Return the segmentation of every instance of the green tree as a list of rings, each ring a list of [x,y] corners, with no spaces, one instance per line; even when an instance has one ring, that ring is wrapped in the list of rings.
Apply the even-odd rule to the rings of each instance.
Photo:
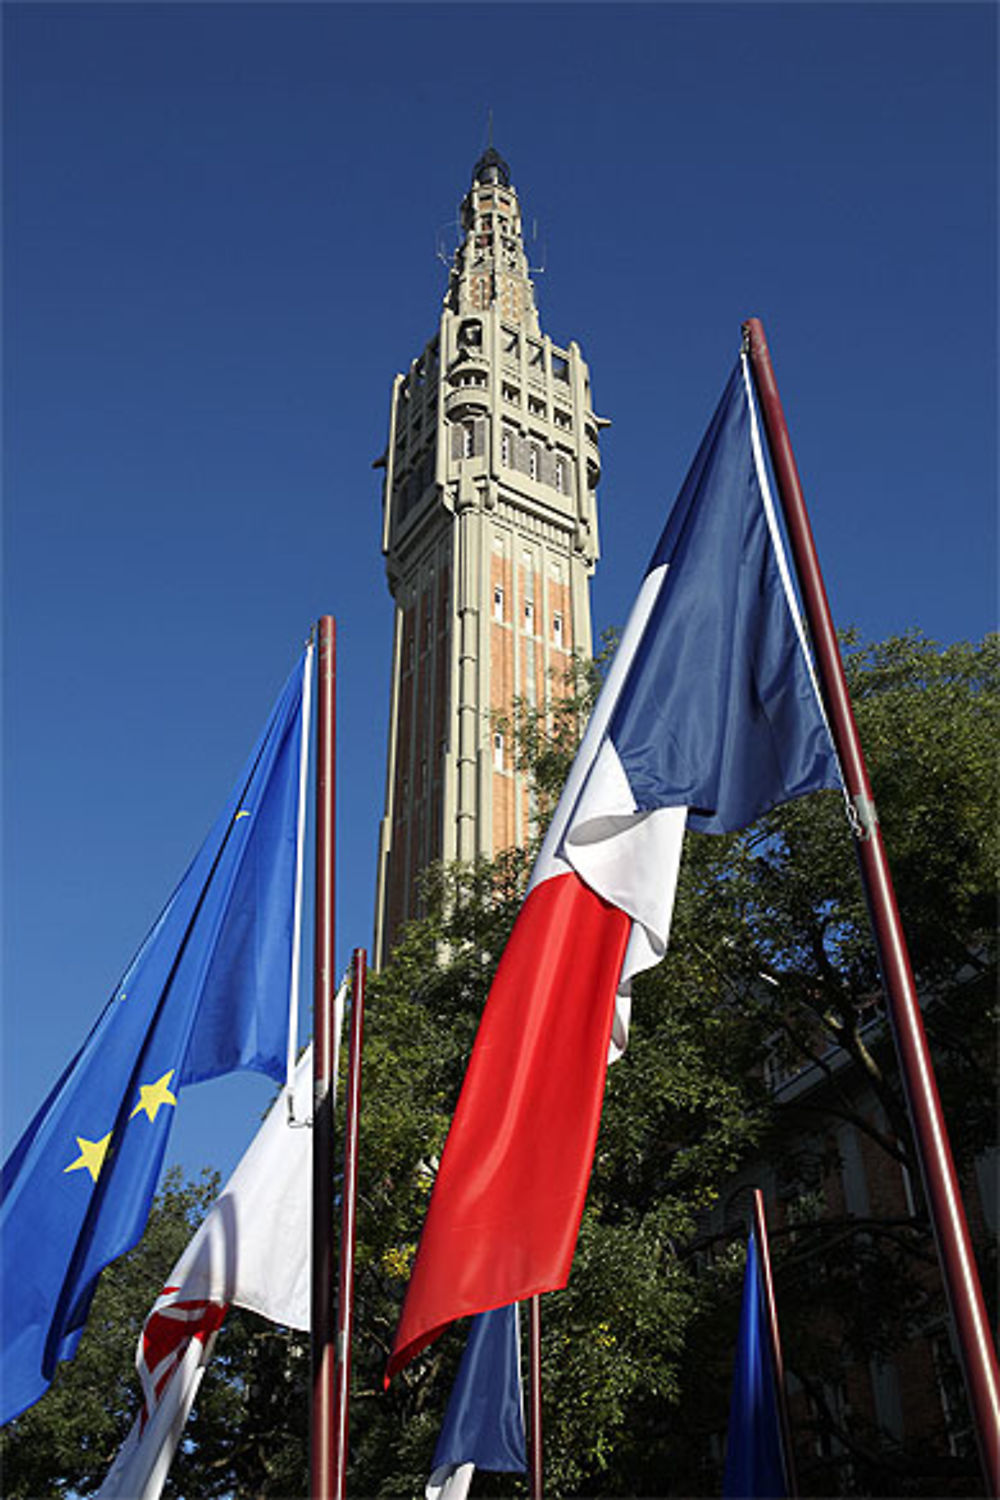
[[[912,1166],[914,1155],[890,1040],[877,1018],[878,973],[842,800],[830,792],[787,805],[742,835],[688,840],[668,958],[637,983],[630,1051],[611,1071],[591,1190],[569,1288],[545,1300],[547,1475],[552,1494],[652,1494],[717,1492],[721,1472],[709,1440],[724,1432],[745,1233],[742,1222],[707,1242],[706,1218],[733,1173],[751,1161],[771,1164],[797,1186],[774,1246],[790,1367],[816,1406],[801,1434],[808,1451],[837,1438],[852,1459],[856,1486],[878,1494],[975,1492],[976,1460],[950,1456],[942,1429],[903,1455],[886,1433],[862,1430],[825,1404],[824,1393],[847,1359],[891,1359],[943,1311],[931,1237],[919,1190],[913,1215],[853,1217],[823,1202],[837,1165],[831,1130],[848,1121],[886,1158]],[[922,992],[956,1153],[964,1172],[993,1139],[994,1071],[997,641],[945,648],[914,634],[875,645],[845,640],[852,691]],[[412,926],[373,989],[371,1031],[386,1047],[368,1073],[369,1140],[401,1125],[410,1144],[366,1180],[366,1349],[359,1358],[367,1413],[359,1422],[354,1487],[371,1494],[415,1493],[426,1468],[462,1339],[449,1333],[380,1397],[380,1378],[433,1173],[492,970],[516,910],[522,857],[494,868],[437,873],[425,918]],[[523,758],[551,797],[569,766],[583,697],[567,701],[548,736],[542,715],[520,704],[513,717]],[[764,1062],[777,1041],[787,1070],[813,1065],[828,1087],[787,1100],[765,1085]],[[840,1483],[832,1467],[805,1463],[805,1486],[823,1494]],[[851,1081],[860,1076],[880,1107],[874,1118]],[[482,1493],[512,1493],[516,1484],[482,1479]]]
[[[847,1122],[887,1161],[912,1165],[912,1145],[890,1040],[877,1012],[878,975],[841,798],[828,792],[785,807],[737,837],[688,839],[667,960],[636,983],[630,1049],[611,1071],[590,1191],[569,1287],[543,1300],[547,1491],[551,1496],[717,1494],[741,1282],[745,1223],[718,1219],[735,1174],[760,1164],[789,1184],[784,1220],[771,1235],[788,1363],[813,1407],[799,1422],[802,1493],[849,1493],[844,1469],[821,1455],[839,1442],[859,1494],[966,1495],[980,1492],[975,1458],[950,1455],[943,1429],[901,1451],[889,1436],[834,1408],[826,1395],[846,1363],[904,1355],[944,1311],[927,1217],[917,1183],[913,1213],[850,1215],[830,1197],[838,1166],[835,1132]],[[464,1336],[450,1329],[383,1392],[383,1373],[433,1179],[492,974],[518,909],[532,850],[478,866],[429,871],[424,916],[408,926],[383,973],[371,978],[366,1034],[350,1493],[373,1497],[421,1494]],[[874,645],[845,641],[852,692],[936,1055],[937,1070],[959,1168],[965,1173],[994,1139],[997,828],[995,748],[1000,707],[998,640],[939,648],[915,634]],[[138,1404],[132,1364],[138,1329],[209,1193],[171,1178],[140,1248],[105,1273],[77,1360],[61,1370],[50,1393],[1,1436],[6,1493],[14,1497],[86,1493],[99,1485]],[[304,1339],[234,1311],[222,1329],[167,1494],[295,1497],[307,1493],[308,1358]],[[583,668],[553,721],[520,704],[512,721],[543,806],[553,806],[595,685]],[[764,1071],[776,1059],[788,1072],[811,1066],[818,1087],[774,1093]],[[477,1495],[524,1495],[521,1479],[478,1475]]]

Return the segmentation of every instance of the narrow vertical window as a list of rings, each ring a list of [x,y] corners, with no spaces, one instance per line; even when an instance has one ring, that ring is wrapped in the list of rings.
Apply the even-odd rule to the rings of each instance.
[[[511,463],[511,434],[507,431],[503,431],[501,439],[501,460],[503,465],[509,467]]]
[[[472,422],[466,422],[463,427],[463,457],[468,458],[473,456],[474,448],[474,428]]]
[[[524,628],[526,632],[531,633],[533,629],[533,601],[527,599],[524,604]]]
[[[537,444],[530,444],[529,455],[529,474],[532,480],[538,480],[539,466],[539,454]]]
[[[554,482],[557,492],[561,494],[565,492],[565,462],[563,458],[557,457],[554,464]]]
[[[495,586],[493,594],[493,616],[496,621],[503,622],[504,618],[504,589],[500,586]]]
[[[563,615],[557,611],[553,616],[553,639],[556,646],[562,648],[564,639],[564,628]]]
[[[504,768],[504,737],[502,731],[495,731],[493,737],[493,760],[494,768],[502,771]]]

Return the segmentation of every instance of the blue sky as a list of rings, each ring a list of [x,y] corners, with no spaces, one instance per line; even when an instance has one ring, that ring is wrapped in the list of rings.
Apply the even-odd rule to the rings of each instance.
[[[877,638],[916,625],[941,641],[980,636],[996,622],[996,8],[987,4],[240,4],[9,4],[4,7],[4,1132],[11,1143],[85,1033],[224,799],[314,617],[329,609],[339,621],[339,954],[370,940],[377,824],[381,808],[392,614],[380,551],[379,456],[385,441],[391,380],[433,333],[446,280],[434,243],[455,212],[492,117],[528,222],[538,219],[536,287],[544,330],[583,345],[605,431],[595,625],[622,623],[649,551],[737,353],[741,319],[759,314],[767,330],[836,619]],[[271,1090],[251,1077],[187,1091],[171,1153],[187,1168],[231,1166]]]

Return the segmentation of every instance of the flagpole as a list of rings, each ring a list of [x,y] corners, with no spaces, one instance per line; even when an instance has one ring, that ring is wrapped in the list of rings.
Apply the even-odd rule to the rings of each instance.
[[[965,1382],[976,1430],[982,1464],[993,1495],[1000,1494],[1000,1376],[912,972],[889,869],[805,503],[762,324],[755,317],[744,324],[744,338],[769,439],[771,455],[810,630],[824,703],[855,818],[855,841],[912,1125],[942,1272],[954,1322]]]
[[[334,974],[336,631],[334,618],[323,615],[318,624],[317,681],[316,819],[314,958],[313,1121],[311,1323],[312,1375],[311,1437],[311,1500],[333,1500],[335,1434],[333,1420],[336,1365],[336,1332],[334,1294],[334,1207],[333,1056],[335,1044],[333,1008],[336,983]]]
[[[354,951],[346,1111],[337,1326],[337,1359],[334,1419],[335,1463],[334,1500],[345,1500],[348,1453],[351,1353],[353,1320],[358,1150],[362,1066],[362,1055],[367,955],[362,947]]]
[[[543,1500],[543,1451],[541,1361],[541,1332],[540,1295],[533,1295],[529,1302],[529,1395],[530,1417],[529,1427],[530,1443],[529,1456],[531,1500]]]
[[[781,1432],[786,1482],[789,1499],[794,1500],[798,1493],[783,1357],[771,1265],[763,1195],[759,1188],[754,1188],[754,1224],[767,1312]]]

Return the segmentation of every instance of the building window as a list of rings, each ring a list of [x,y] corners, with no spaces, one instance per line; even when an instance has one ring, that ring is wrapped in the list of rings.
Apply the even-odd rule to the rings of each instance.
[[[560,457],[556,457],[554,464],[554,481],[555,489],[561,494],[565,492],[566,487],[565,460]]]
[[[527,599],[524,604],[524,628],[530,634],[533,630],[534,618],[533,605],[533,601]]]
[[[496,621],[503,622],[504,618],[504,589],[500,586],[495,586],[493,593],[493,616]]]
[[[553,352],[552,361],[552,373],[553,379],[569,383],[569,366],[568,361],[565,357],[557,355]]]
[[[502,731],[495,731],[493,735],[493,760],[494,768],[502,771],[504,768],[504,737]]]
[[[553,616],[553,639],[554,643],[557,647],[562,648],[564,641],[564,622],[562,613],[556,611]]]
[[[501,438],[501,461],[504,466],[511,466],[511,455],[512,447],[510,431],[503,431]]]
[[[532,443],[529,448],[529,474],[532,480],[537,480],[539,476],[539,451],[537,445]]]
[[[472,422],[463,423],[462,448],[462,456],[466,458],[472,457],[474,452],[474,428]]]

